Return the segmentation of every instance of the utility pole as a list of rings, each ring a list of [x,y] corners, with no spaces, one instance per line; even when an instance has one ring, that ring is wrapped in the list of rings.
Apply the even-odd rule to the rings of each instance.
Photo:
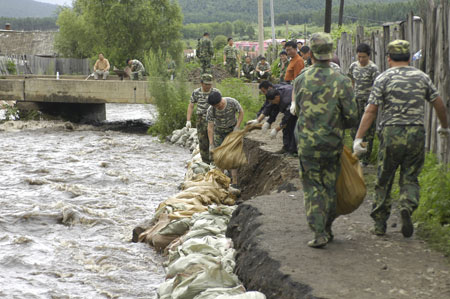
[[[332,0],[326,0],[325,17],[325,19],[324,32],[329,33],[331,32],[331,22],[332,4]]]
[[[264,54],[264,32],[263,13],[263,0],[258,0],[258,35],[259,49],[258,51],[259,55],[263,56]]]
[[[272,41],[273,57],[272,61],[276,59],[277,55],[277,44],[275,38],[275,32],[274,15],[274,11],[273,0],[270,0],[271,19],[272,35]]]
[[[343,21],[344,5],[344,0],[340,0],[340,4],[339,15],[338,27],[341,28]]]

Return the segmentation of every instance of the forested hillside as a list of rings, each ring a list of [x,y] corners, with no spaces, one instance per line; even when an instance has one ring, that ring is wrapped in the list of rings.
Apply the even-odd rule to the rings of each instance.
[[[31,0],[0,0],[0,17],[18,18],[31,17],[50,17],[55,16],[58,6],[56,5],[39,2]]]
[[[184,15],[184,23],[200,23],[215,22],[232,21],[240,19],[252,22],[257,22],[257,0],[178,0]],[[274,10],[276,15],[291,13],[300,13],[305,14],[314,13],[317,9],[324,9],[325,1],[297,0],[274,0]],[[365,4],[369,3],[378,4],[397,2],[406,2],[399,0],[345,0],[346,7],[353,6],[359,4]],[[269,17],[270,13],[269,0],[264,0],[264,15]],[[333,0],[333,6],[337,8],[339,5],[339,0]]]

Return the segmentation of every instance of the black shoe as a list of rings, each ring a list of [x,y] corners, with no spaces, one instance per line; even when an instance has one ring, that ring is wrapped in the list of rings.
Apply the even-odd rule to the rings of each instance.
[[[401,231],[404,237],[407,238],[411,237],[413,235],[414,229],[413,224],[411,220],[410,212],[408,210],[404,209],[400,211],[402,212],[401,213],[402,227]]]

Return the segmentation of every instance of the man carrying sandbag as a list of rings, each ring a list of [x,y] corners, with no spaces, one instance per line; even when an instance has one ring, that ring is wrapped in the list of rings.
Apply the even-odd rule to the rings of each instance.
[[[271,104],[272,109],[277,108],[277,115],[279,111],[284,114],[280,124],[275,128],[272,129],[270,135],[272,139],[275,139],[278,132],[282,130],[283,134],[283,146],[281,150],[276,153],[281,154],[285,153],[290,155],[297,156],[297,145],[295,139],[294,132],[297,119],[296,115],[291,114],[290,109],[291,104],[292,100],[292,85],[287,85],[282,89],[271,89],[266,93],[266,98]],[[264,114],[273,114],[268,112],[264,112]]]
[[[222,144],[227,135],[236,130],[238,130],[244,117],[244,112],[238,101],[229,97],[222,97],[221,93],[217,91],[210,92],[208,99],[208,103],[212,106],[209,107],[207,112],[208,130],[209,146],[210,152]],[[237,173],[237,169],[231,170],[232,178],[232,188],[238,188]],[[239,113],[238,117],[235,116]]]
[[[395,40],[388,45],[388,61],[390,68],[377,77],[371,92],[366,109],[354,141],[353,149],[356,155],[361,155],[367,152],[367,148],[361,145],[363,138],[376,118],[379,106],[383,106],[383,113],[381,117],[381,128],[378,161],[377,182],[375,188],[376,195],[371,215],[375,222],[372,232],[380,237],[386,233],[386,222],[390,215],[392,202],[390,193],[396,170],[400,165],[400,195],[399,202],[403,236],[407,238],[412,236],[414,229],[411,219],[411,215],[418,206],[420,190],[418,178],[424,164],[425,154],[424,103],[426,101],[432,104],[440,121],[438,132],[441,137],[447,139],[450,132],[448,126],[445,106],[429,76],[421,71],[409,65],[410,59],[409,41]]]
[[[297,77],[294,83],[294,93],[297,110],[298,120],[297,124],[298,134],[298,149],[300,164],[300,175],[302,180],[307,221],[315,236],[307,245],[314,248],[323,247],[334,238],[331,228],[333,222],[336,217],[336,207],[337,203],[336,186],[337,178],[340,172],[340,158],[343,147],[344,130],[357,125],[358,121],[356,104],[354,100],[354,95],[350,79],[330,67],[330,61],[333,57],[333,41],[329,33],[314,33],[310,40],[312,59],[314,64]]]
[[[206,115],[207,111],[210,106],[208,103],[208,97],[211,92],[215,91],[220,92],[217,88],[212,88],[213,78],[211,74],[203,74],[201,77],[201,87],[194,90],[192,93],[190,101],[187,112],[187,118],[186,127],[188,130],[192,127],[191,120],[192,113],[194,109],[194,105],[197,104],[197,122],[196,126],[197,130],[197,134],[199,142],[199,147],[202,160],[205,164],[210,164],[209,146],[208,131],[208,124],[206,119]]]

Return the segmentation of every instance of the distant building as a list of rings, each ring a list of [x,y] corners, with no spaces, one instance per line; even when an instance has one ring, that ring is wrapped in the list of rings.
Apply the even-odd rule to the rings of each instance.
[[[57,55],[54,45],[55,36],[57,32],[41,31],[19,31],[11,30],[10,25],[6,24],[4,29],[0,31],[0,55],[32,55],[44,57],[53,57]]]

